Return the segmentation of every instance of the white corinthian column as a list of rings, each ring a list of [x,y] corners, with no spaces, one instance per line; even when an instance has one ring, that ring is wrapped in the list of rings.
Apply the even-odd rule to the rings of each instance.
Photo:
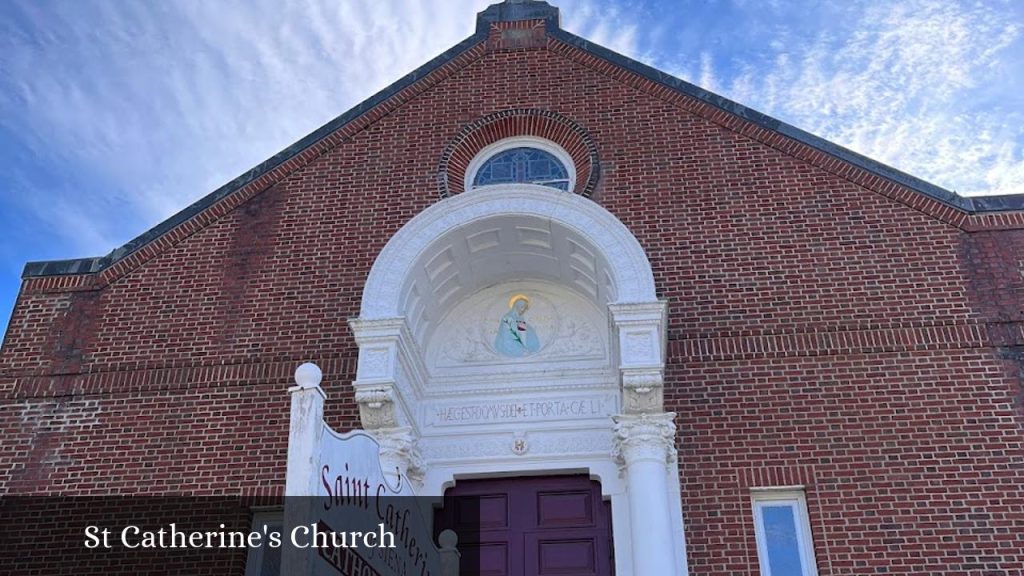
[[[634,576],[673,575],[677,571],[675,532],[672,521],[668,479],[669,463],[675,460],[674,440],[675,436],[674,413],[657,413],[655,414],[621,415],[615,417],[615,449],[620,465],[625,469],[630,510],[633,569]]]

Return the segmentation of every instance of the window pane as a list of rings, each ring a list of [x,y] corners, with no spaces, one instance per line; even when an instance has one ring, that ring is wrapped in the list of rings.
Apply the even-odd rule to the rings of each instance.
[[[761,508],[769,567],[772,576],[804,576],[801,563],[798,536],[796,529],[793,505],[765,505]]]
[[[532,183],[555,187],[564,190],[568,190],[568,173],[564,165],[552,154],[539,149],[520,147],[499,152],[486,161],[475,174],[473,185],[478,186],[505,183]]]

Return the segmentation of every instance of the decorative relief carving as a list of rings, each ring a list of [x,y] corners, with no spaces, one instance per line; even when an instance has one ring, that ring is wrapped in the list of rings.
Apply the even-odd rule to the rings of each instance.
[[[676,427],[674,423],[675,413],[661,413],[657,414],[621,415],[614,417],[614,446],[612,454],[621,467],[627,467],[636,462],[645,461],[656,461],[672,463],[676,453],[674,446]]]
[[[513,437],[512,452],[518,456],[526,454],[529,449],[529,446],[527,441],[525,432],[516,432]]]
[[[437,332],[446,336],[431,344],[435,366],[440,368],[463,366],[471,364],[508,363],[510,356],[521,356],[523,361],[537,362],[550,360],[606,357],[606,340],[598,330],[594,311],[587,310],[584,302],[574,296],[565,297],[549,295],[542,291],[530,290],[527,302],[517,290],[487,290],[459,306],[444,322]],[[523,316],[529,310],[529,323]],[[499,327],[498,337],[494,331],[495,325]],[[519,336],[523,341],[515,341],[513,336]]]
[[[421,445],[424,458],[429,462],[433,463],[439,460],[475,459],[484,457],[503,456],[507,457],[508,439],[505,435],[493,435],[481,436],[475,435],[473,436],[445,437],[434,439],[424,438]]]
[[[624,364],[629,364],[656,361],[657,357],[654,346],[654,340],[652,332],[647,330],[643,331],[630,331],[625,333],[623,354],[622,357]]]
[[[663,380],[661,372],[657,370],[623,370],[622,377],[623,408],[626,413],[660,413],[663,409]]]
[[[411,429],[406,427],[398,428],[385,428],[373,430],[373,435],[377,440],[380,447],[380,457],[382,469],[386,474],[398,476],[406,476],[418,484],[422,481],[424,469],[423,462]]]
[[[662,387],[663,381],[661,372],[657,370],[623,370],[622,376],[623,378],[623,387],[642,393],[646,392],[653,388]]]
[[[569,432],[530,432],[527,456],[572,457],[606,455],[612,450],[612,440],[610,430],[587,429]],[[425,438],[421,439],[420,444],[424,459],[429,462],[448,460],[470,460],[488,458],[507,457],[510,449],[508,432],[490,434],[453,437],[449,436]]]
[[[663,388],[654,388],[643,393],[633,390],[623,390],[623,408],[626,413],[631,414],[635,414],[659,412],[663,409]]]
[[[359,407],[361,423],[366,430],[374,430],[382,428],[389,428],[397,426],[393,394],[393,388],[389,385],[382,385],[378,386],[356,386],[355,399]]]
[[[389,377],[390,353],[390,349],[386,347],[375,347],[373,348],[365,348],[360,351],[359,378],[364,379]]]

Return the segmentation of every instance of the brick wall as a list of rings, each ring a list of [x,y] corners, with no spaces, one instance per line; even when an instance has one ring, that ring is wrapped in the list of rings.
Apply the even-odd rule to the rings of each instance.
[[[1024,574],[1024,485],[1021,376],[1024,345],[1020,254],[1024,253],[1022,218],[967,215],[701,103],[662,89],[549,36],[545,44],[532,36],[527,49],[506,50],[501,42],[479,47],[287,165],[272,181],[259,181],[99,276],[25,280],[0,357],[0,489],[8,493],[190,492],[194,493],[281,492],[287,436],[287,385],[296,364],[312,360],[324,366],[330,424],[341,430],[358,425],[350,388],[356,351],[345,319],[358,315],[362,287],[373,260],[397,228],[437,199],[437,169],[444,150],[467,124],[505,109],[543,109],[558,113],[585,129],[600,154],[600,177],[592,196],[631,228],[652,260],[659,296],[670,299],[667,407],[680,413],[678,448],[692,574],[757,574],[749,488],[767,485],[805,484],[820,574]]]

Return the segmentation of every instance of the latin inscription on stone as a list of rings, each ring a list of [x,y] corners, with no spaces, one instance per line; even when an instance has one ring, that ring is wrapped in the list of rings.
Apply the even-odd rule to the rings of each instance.
[[[448,425],[466,423],[527,421],[557,419],[576,419],[606,416],[611,414],[613,407],[607,398],[583,398],[528,401],[491,402],[456,406],[438,406],[434,409],[433,420],[439,425]]]

